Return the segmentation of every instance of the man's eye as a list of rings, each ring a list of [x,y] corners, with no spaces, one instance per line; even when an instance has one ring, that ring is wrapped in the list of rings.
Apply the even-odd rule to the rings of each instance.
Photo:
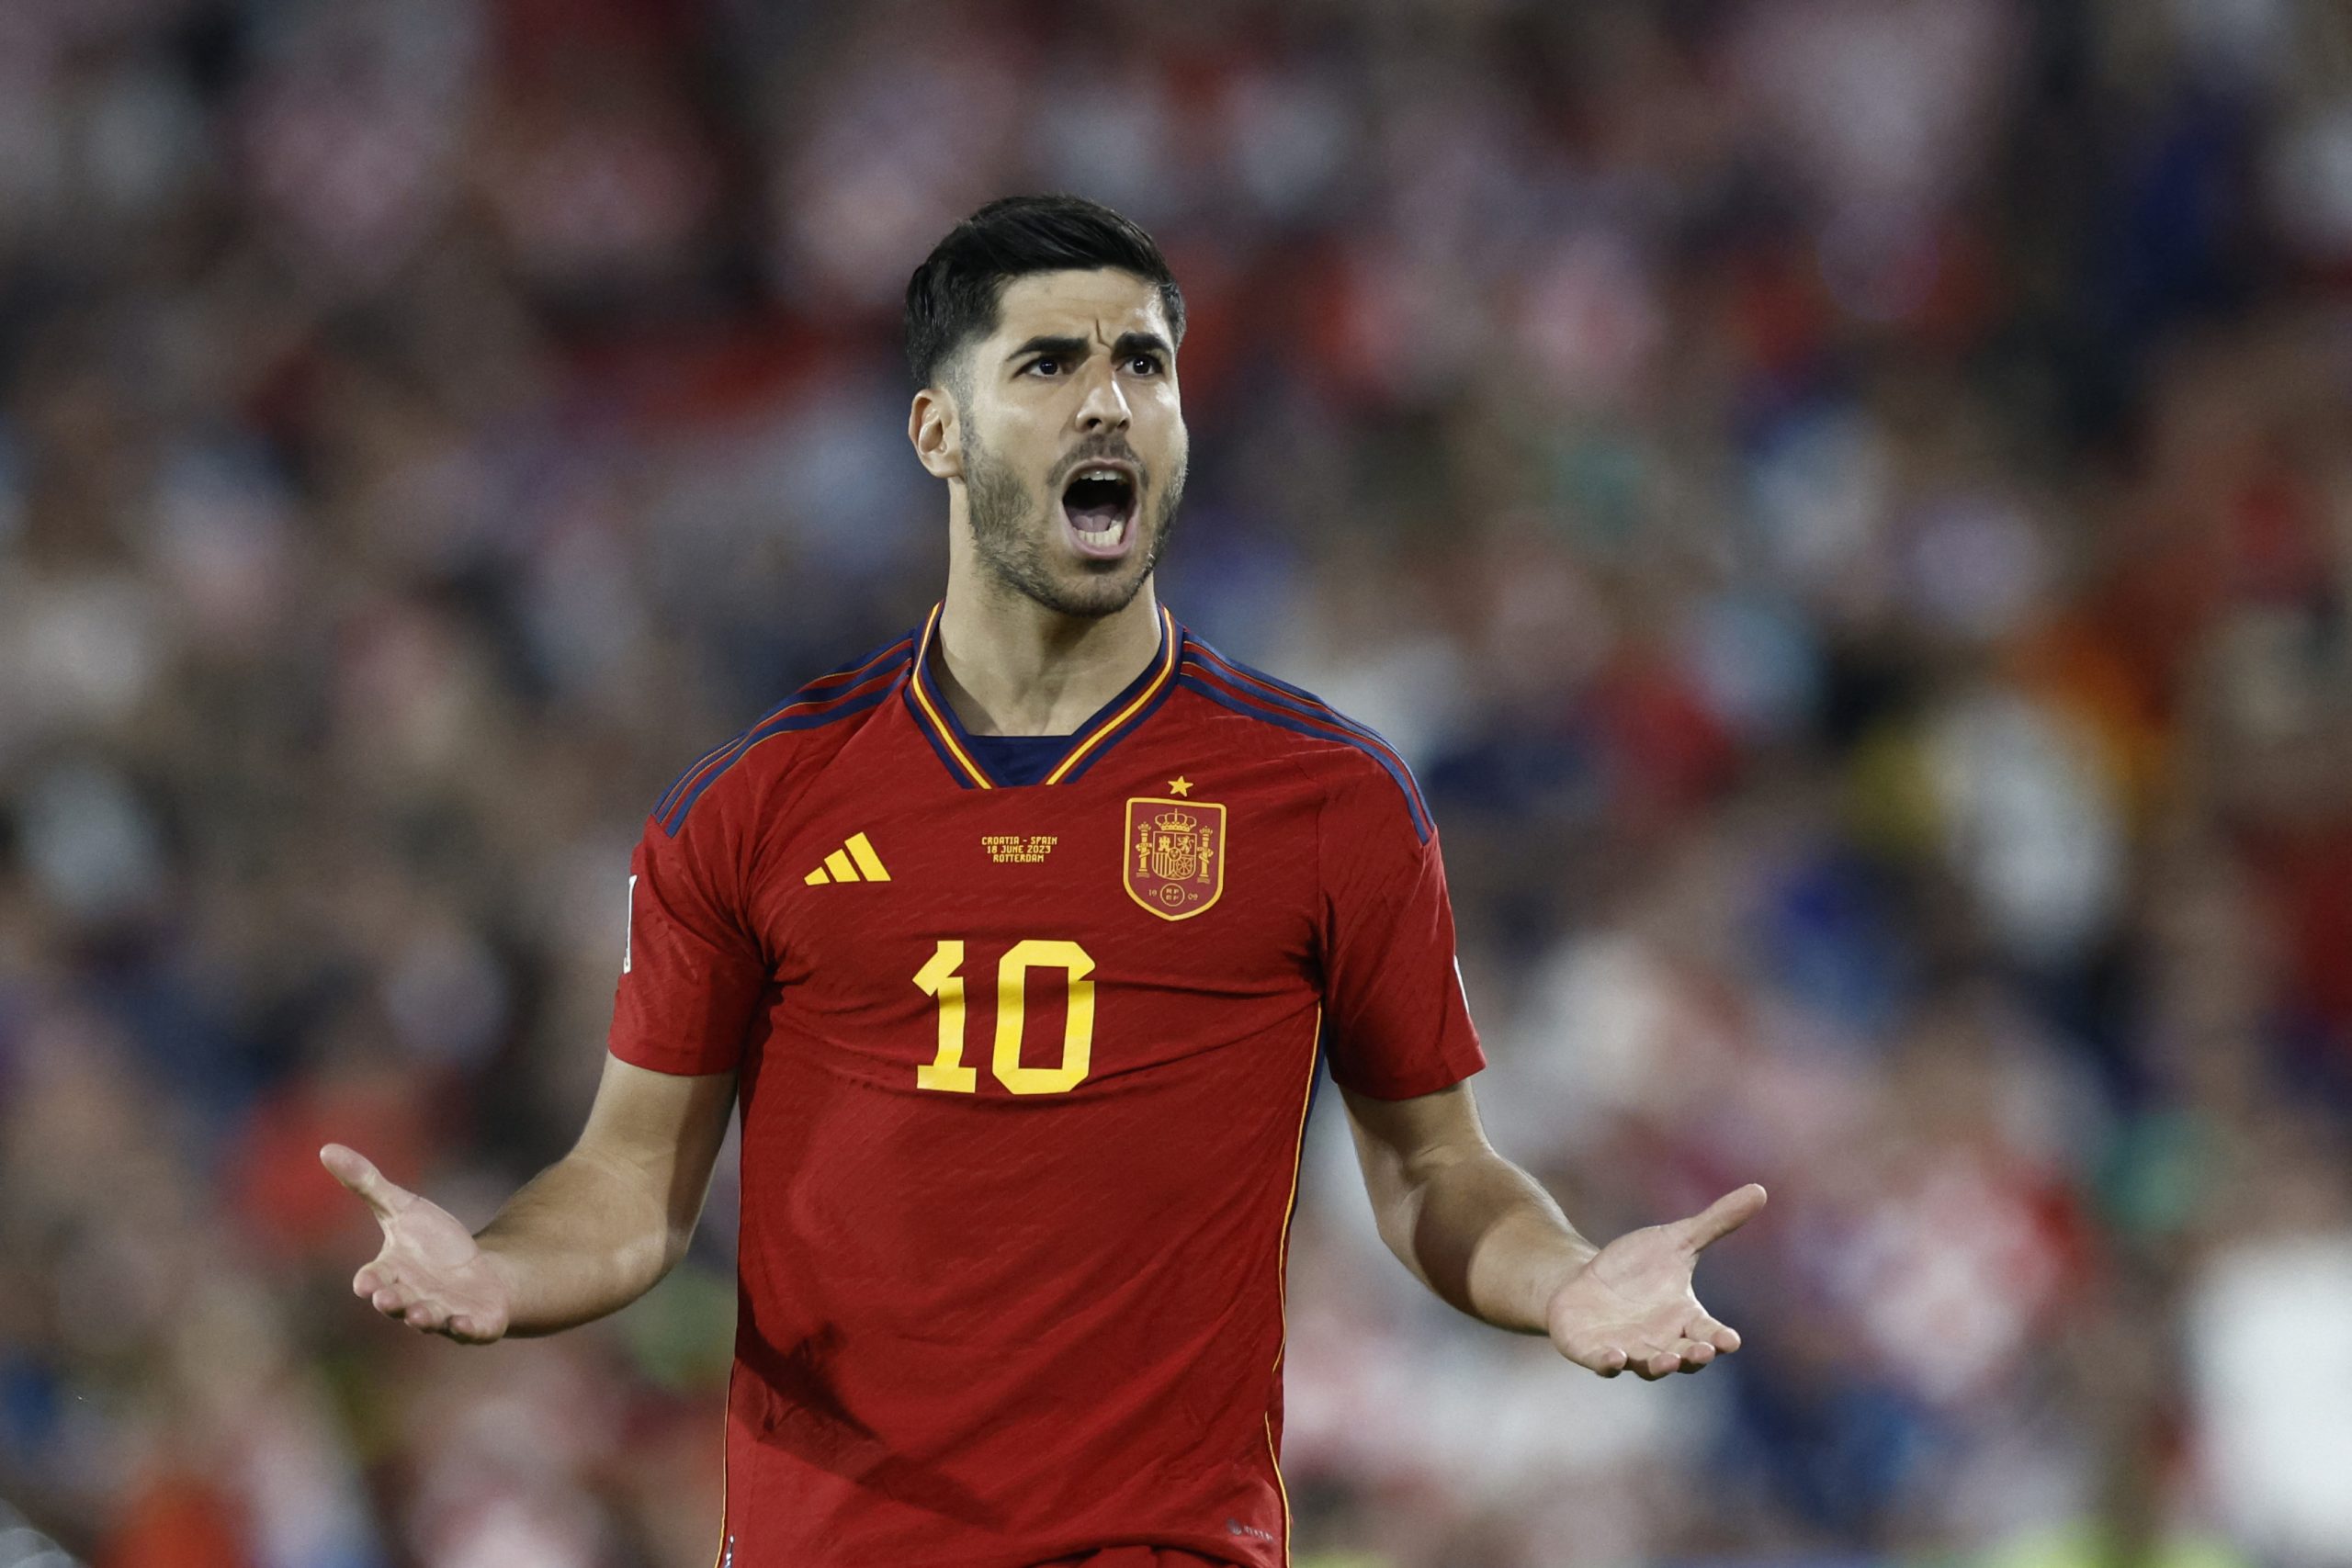
[[[1059,371],[1061,361],[1049,357],[1042,357],[1031,363],[1030,370],[1035,373],[1051,375]]]
[[[1142,375],[1156,375],[1161,367],[1156,356],[1146,355],[1137,355],[1131,359],[1130,367],[1135,373]]]

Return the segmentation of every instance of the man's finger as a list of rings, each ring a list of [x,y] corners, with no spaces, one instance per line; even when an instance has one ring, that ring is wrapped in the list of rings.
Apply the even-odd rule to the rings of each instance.
[[[496,1319],[486,1319],[473,1313],[453,1316],[447,1331],[451,1337],[462,1343],[476,1345],[492,1343],[503,1337],[503,1327]]]
[[[1683,1331],[1689,1338],[1712,1345],[1717,1352],[1726,1354],[1737,1351],[1742,1342],[1737,1331],[1702,1314],[1694,1317]]]
[[[1670,1348],[1681,1363],[1677,1370],[1685,1373],[1694,1372],[1701,1370],[1713,1359],[1716,1353],[1713,1346],[1705,1342],[1684,1338],[1678,1341]]]
[[[1555,1347],[1564,1357],[1602,1377],[1615,1377],[1625,1369],[1628,1359],[1625,1348],[1595,1337],[1578,1336],[1556,1342]]]
[[[1661,1373],[1657,1364],[1664,1352],[1659,1345],[1645,1341],[1637,1341],[1624,1346],[1625,1369],[1646,1380],[1653,1380]]]
[[[319,1152],[322,1164],[343,1185],[366,1201],[380,1221],[390,1222],[412,1196],[384,1177],[373,1164],[357,1152],[339,1144],[329,1144]]]
[[[1742,1226],[1764,1207],[1768,1198],[1764,1187],[1752,1182],[1720,1198],[1701,1213],[1678,1223],[1683,1240],[1694,1253],[1704,1248]]]

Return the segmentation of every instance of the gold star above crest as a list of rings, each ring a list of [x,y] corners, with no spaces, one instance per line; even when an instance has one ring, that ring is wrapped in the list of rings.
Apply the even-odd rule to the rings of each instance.
[[[1168,787],[1171,796],[1180,797],[1187,797],[1193,786],[1189,780],[1180,775],[1170,782]]]

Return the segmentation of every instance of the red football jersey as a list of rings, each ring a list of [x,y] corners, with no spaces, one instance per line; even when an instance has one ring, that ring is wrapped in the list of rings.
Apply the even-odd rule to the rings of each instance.
[[[1484,1066],[1455,970],[1453,929],[1435,834],[1412,777],[1390,747],[1312,696],[1225,660],[1161,614],[1162,645],[1149,668],[1074,736],[1041,784],[1012,786],[990,775],[928,668],[938,610],[921,631],[813,683],[684,775],[660,800],[632,860],[631,927],[610,1048],[625,1061],[666,1073],[740,1071],[742,1165],[738,1342],[729,1403],[726,1529],[736,1568],[1017,1568],[1122,1542],[1169,1545],[1262,1568],[1285,1562],[1289,1517],[1279,1472],[1284,1251],[1303,1128],[1319,1052],[1340,1085],[1385,1099],[1437,1091]]]

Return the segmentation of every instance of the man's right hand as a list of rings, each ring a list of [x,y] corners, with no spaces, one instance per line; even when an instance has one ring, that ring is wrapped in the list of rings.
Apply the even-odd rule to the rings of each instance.
[[[368,1204],[382,1230],[385,1243],[377,1257],[354,1276],[353,1291],[384,1314],[417,1329],[467,1343],[490,1344],[508,1332],[514,1300],[514,1285],[498,1259],[482,1250],[462,1224],[440,1207],[390,1182],[370,1161],[345,1145],[330,1144],[321,1150],[321,1161],[334,1178]]]

